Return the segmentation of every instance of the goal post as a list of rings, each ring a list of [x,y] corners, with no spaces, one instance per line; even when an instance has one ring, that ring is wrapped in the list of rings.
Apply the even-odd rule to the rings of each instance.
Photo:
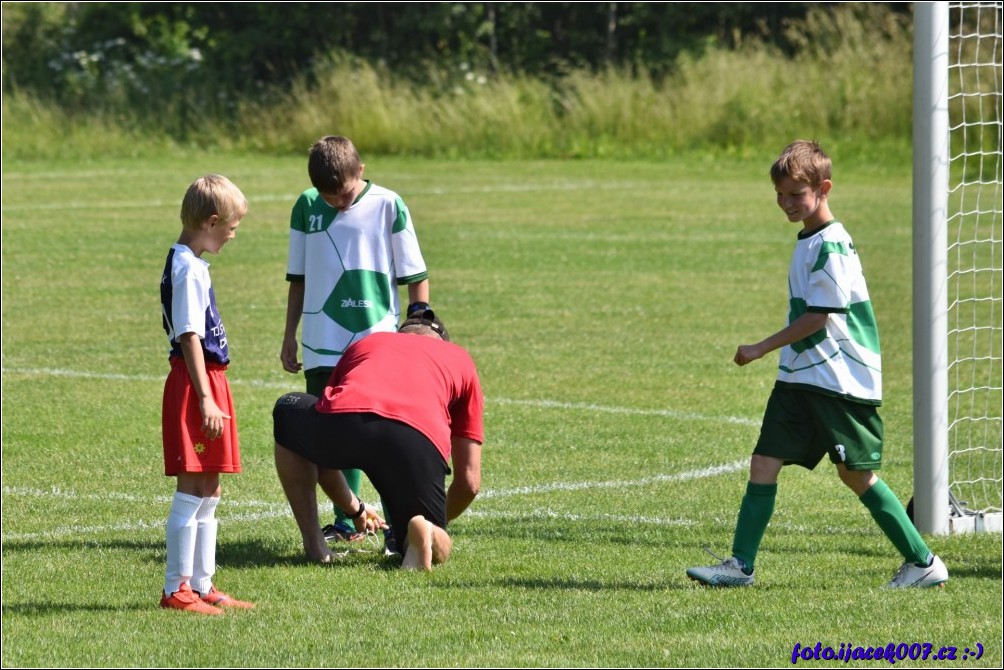
[[[948,531],[947,360],[947,217],[949,159],[948,100],[948,7],[942,2],[915,2],[914,27],[913,165],[913,309],[914,479],[913,520],[921,532],[943,534]]]
[[[1002,495],[1002,285],[1002,171],[1001,22],[1002,2],[921,2],[914,5],[913,192],[913,246],[914,522],[920,531],[936,534],[1001,529]]]

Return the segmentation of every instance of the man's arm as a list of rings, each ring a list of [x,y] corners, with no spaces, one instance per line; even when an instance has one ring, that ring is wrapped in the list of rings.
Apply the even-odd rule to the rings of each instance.
[[[481,445],[477,442],[468,438],[453,436],[451,440],[452,446],[452,461],[453,477],[447,492],[447,522],[457,518],[473,501],[479,492],[481,484]]]

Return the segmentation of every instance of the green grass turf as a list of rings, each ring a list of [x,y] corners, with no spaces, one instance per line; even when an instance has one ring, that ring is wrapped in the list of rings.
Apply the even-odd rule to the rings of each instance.
[[[743,369],[730,363],[737,344],[755,342],[784,325],[788,259],[797,229],[777,210],[766,170],[773,156],[733,163],[681,158],[665,163],[575,162],[435,162],[367,157],[367,176],[401,194],[412,211],[431,275],[432,304],[479,366],[487,402],[483,494],[454,525],[454,558],[429,574],[403,573],[375,554],[352,554],[330,568],[306,564],[272,464],[270,410],[276,396],[304,385],[278,364],[287,292],[284,277],[289,208],[307,182],[304,159],[196,155],[191,157],[59,164],[4,162],[2,210],[2,630],[3,666],[780,666],[790,664],[794,644],[874,646],[915,642],[958,647],[958,661],[900,661],[899,666],[1001,665],[1001,536],[928,537],[952,573],[947,588],[920,592],[883,591],[901,559],[829,467],[783,473],[776,513],[765,539],[752,590],[708,590],[685,579],[685,567],[713,562],[703,548],[727,554],[759,419],[775,374],[776,354]],[[161,474],[160,399],[167,363],[156,288],[168,248],[178,238],[180,199],[191,180],[207,172],[225,173],[247,193],[251,208],[235,240],[209,262],[221,312],[227,325],[245,472],[222,480],[217,583],[258,608],[210,619],[158,609],[165,557],[163,530],[174,482]],[[904,503],[912,493],[910,175],[906,170],[845,168],[838,171],[831,207],[850,229],[864,263],[883,338],[887,443],[882,474]],[[978,642],[985,648],[981,659],[961,656]],[[847,665],[873,668],[886,662],[858,660]]]

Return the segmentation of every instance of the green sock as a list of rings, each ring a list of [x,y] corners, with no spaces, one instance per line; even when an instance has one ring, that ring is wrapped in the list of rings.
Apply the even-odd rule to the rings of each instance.
[[[885,482],[880,479],[860,497],[861,502],[865,505],[880,528],[906,560],[926,566],[931,554],[930,550],[907,515],[904,507]]]
[[[362,471],[358,469],[346,469],[341,471],[344,476],[349,487],[358,498],[361,481]],[[343,522],[350,526],[353,526],[352,520],[348,520],[345,514],[337,505],[333,505],[335,516],[335,524]]]
[[[759,484],[748,482],[746,492],[743,498],[735,530],[732,552],[733,556],[742,560],[751,572],[754,567],[754,563],[761,542],[773,513],[777,490],[777,484]]]

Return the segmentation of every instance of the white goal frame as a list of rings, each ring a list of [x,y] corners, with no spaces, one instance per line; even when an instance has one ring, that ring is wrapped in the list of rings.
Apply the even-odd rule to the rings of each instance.
[[[913,178],[913,246],[914,522],[919,531],[936,534],[1002,530],[1001,489],[1002,478],[1001,387],[1001,193],[1001,2],[917,2],[914,17]],[[977,65],[952,62],[953,42],[972,37],[950,27],[950,9],[996,12],[988,53],[980,53],[994,73],[996,92],[960,90],[967,79],[958,68]],[[953,174],[953,161],[966,161],[968,147],[951,147],[953,131],[965,132],[958,119],[950,119],[950,110],[965,106],[965,96],[979,97],[980,119],[969,121],[979,133],[987,124],[996,124],[997,153],[980,148],[975,157],[981,177],[992,170],[989,182],[981,178],[975,183]],[[990,217],[989,230],[961,243],[969,249],[976,244],[990,245],[990,269],[959,268],[960,240],[950,238],[950,229],[962,230],[965,216]],[[990,296],[959,296],[960,275],[973,275],[987,271],[981,285],[990,284]],[[990,352],[969,352],[969,358],[957,359],[960,342],[990,341]],[[983,319],[989,310],[991,323],[960,323],[956,313],[965,302],[972,308],[964,317]],[[983,408],[984,416],[965,414],[974,394],[995,408]],[[951,472],[966,458],[978,459],[977,472]],[[985,187],[989,193],[976,198],[977,211],[966,199],[968,189]],[[989,495],[973,501],[962,499],[989,490]],[[978,381],[964,378],[982,375]]]

